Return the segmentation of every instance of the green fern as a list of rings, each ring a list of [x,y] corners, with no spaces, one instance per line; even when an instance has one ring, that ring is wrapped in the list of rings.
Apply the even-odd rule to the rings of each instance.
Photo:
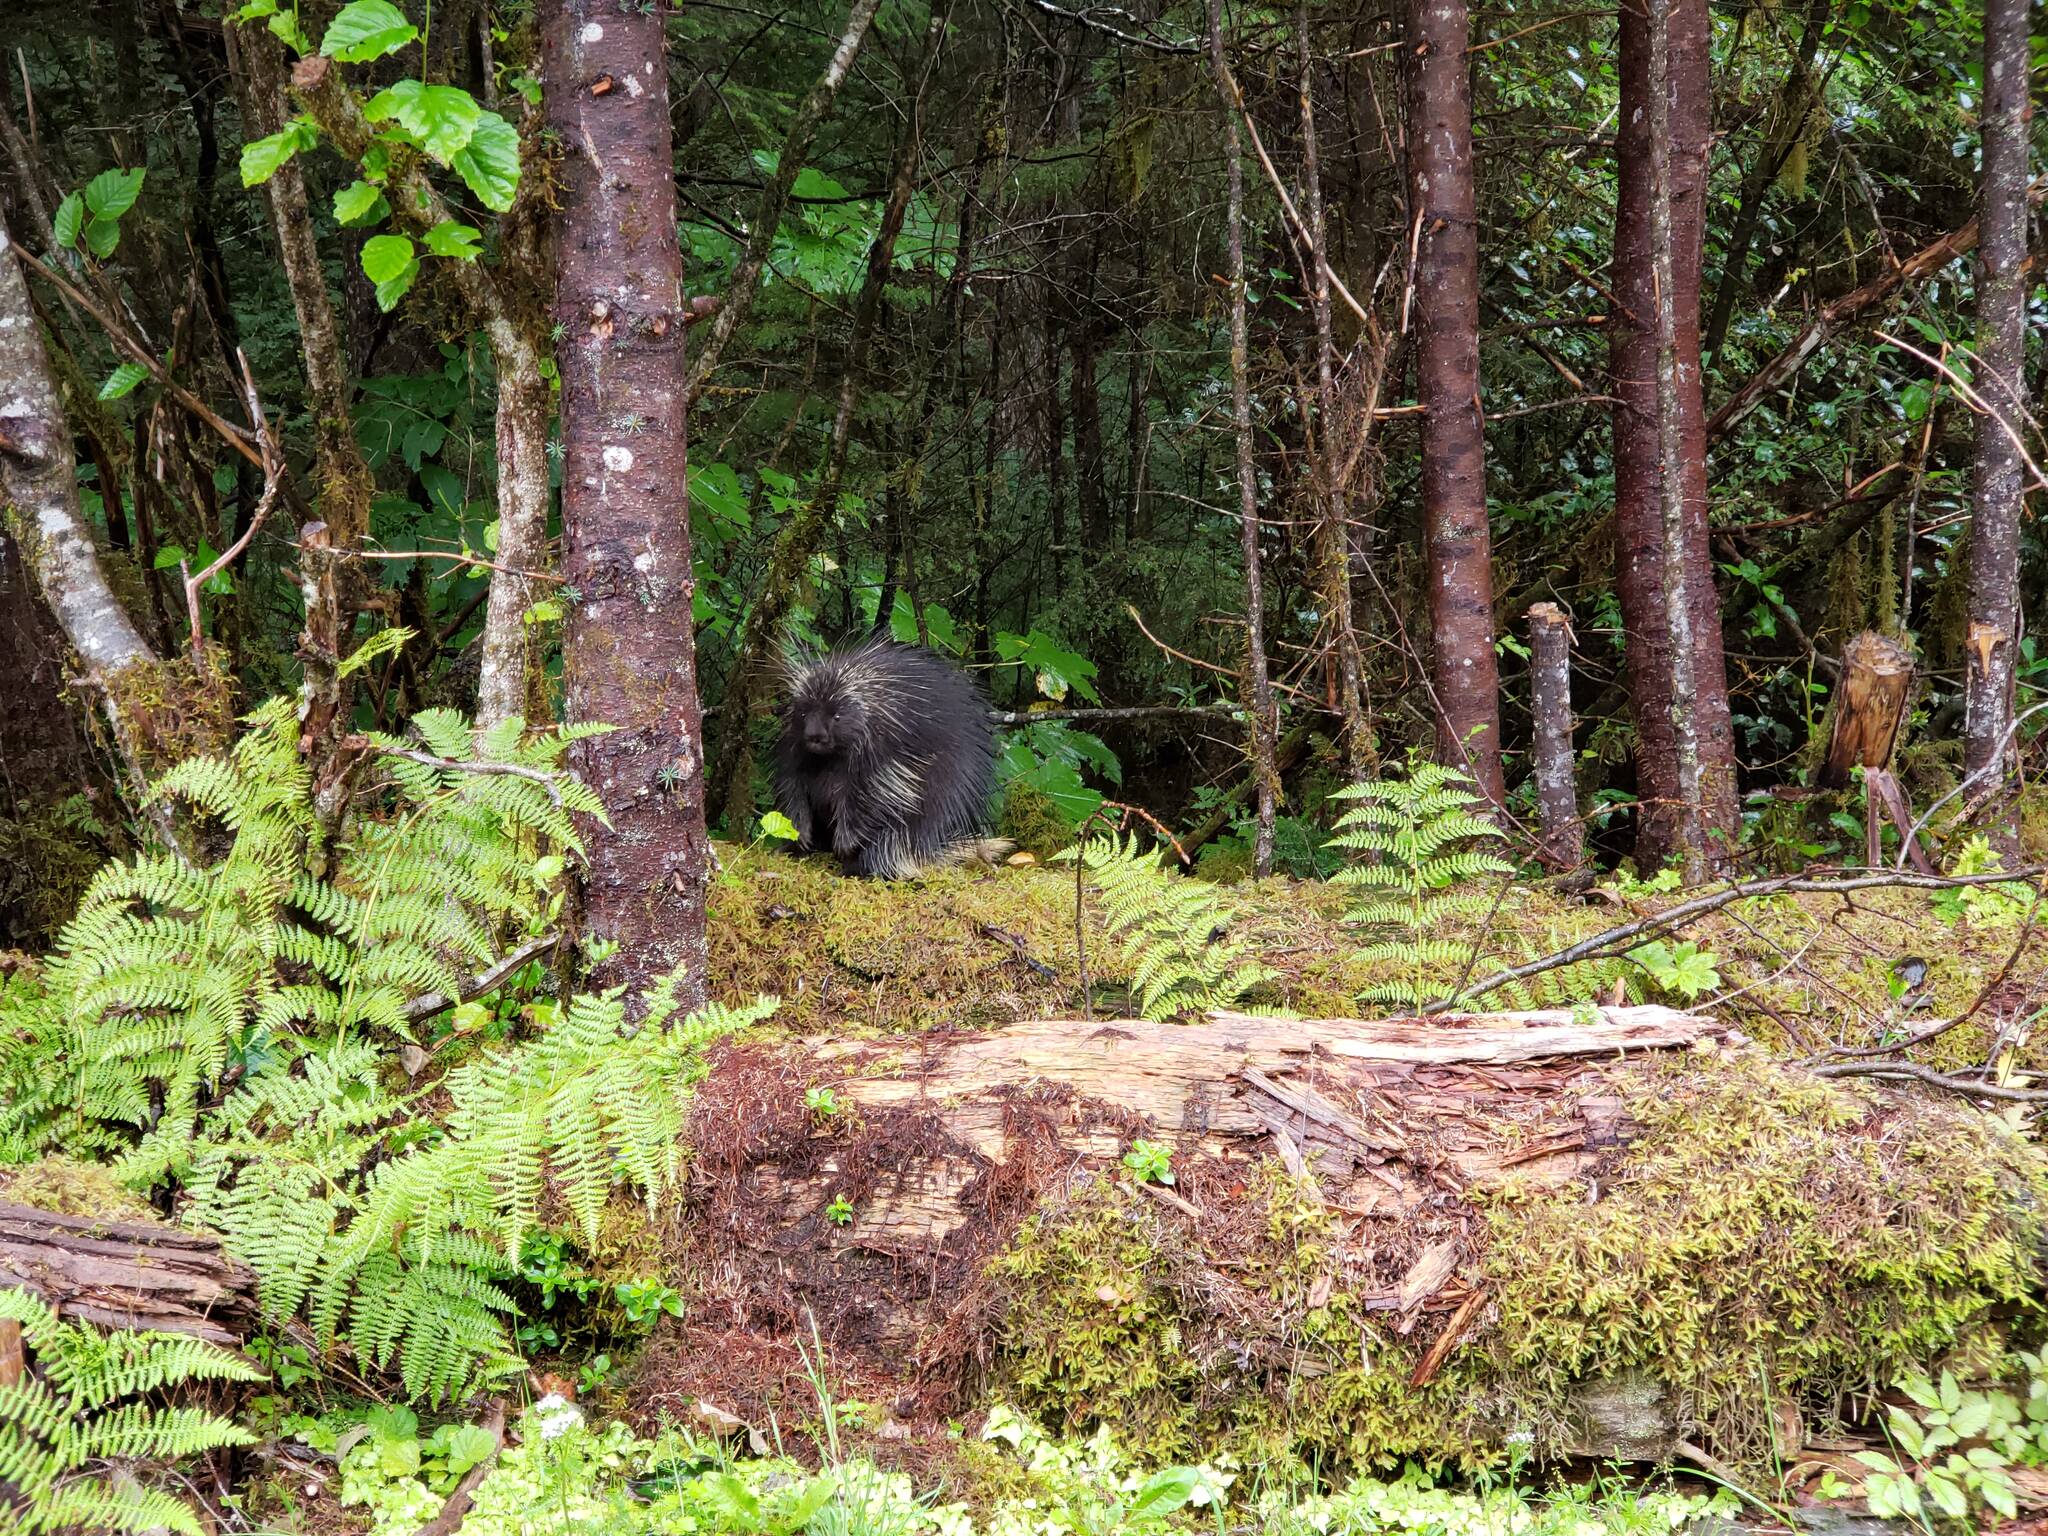
[[[17,1323],[38,1370],[14,1386],[0,1388],[0,1485],[17,1501],[8,1507],[9,1529],[27,1536],[87,1531],[106,1532],[166,1530],[201,1536],[205,1528],[184,1500],[122,1480],[118,1485],[100,1473],[106,1462],[175,1461],[225,1446],[251,1444],[254,1438],[226,1419],[192,1408],[169,1408],[139,1399],[168,1387],[199,1381],[255,1381],[263,1372],[236,1355],[186,1336],[159,1333],[109,1332],[61,1320],[50,1307],[26,1289],[0,1290],[0,1317]]]
[[[1247,992],[1276,975],[1269,968],[1244,958],[1244,946],[1211,938],[1226,917],[1215,887],[1165,872],[1156,856],[1140,850],[1134,833],[1126,842],[1113,837],[1089,840],[1080,855],[1093,878],[1105,912],[1107,933],[1118,939],[1139,1016],[1158,1020],[1235,1005]]]
[[[1346,913],[1347,920],[1379,930],[1385,935],[1361,949],[1360,962],[1397,967],[1407,974],[1363,989],[1363,1000],[1419,1008],[1443,988],[1427,981],[1428,976],[1464,966],[1471,946],[1444,936],[1446,924],[1456,919],[1485,916],[1493,897],[1468,886],[1487,875],[1512,875],[1513,865],[1479,845],[1502,840],[1497,826],[1475,813],[1487,804],[1466,774],[1425,760],[1412,762],[1408,776],[1352,785],[1335,794],[1356,803],[1338,821],[1332,843],[1378,856],[1377,862],[1347,866],[1332,882],[1361,887],[1363,899]]]

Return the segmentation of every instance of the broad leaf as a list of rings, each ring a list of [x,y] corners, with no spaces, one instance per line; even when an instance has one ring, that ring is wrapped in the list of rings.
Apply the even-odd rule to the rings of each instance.
[[[418,261],[412,241],[404,235],[380,235],[365,242],[361,257],[363,271],[376,285],[376,297],[381,310],[389,312],[410,288],[418,275]]]
[[[468,143],[452,158],[451,167],[484,205],[494,211],[503,213],[511,208],[520,178],[519,136],[515,128],[495,112],[484,111],[477,117]]]
[[[427,250],[434,255],[473,261],[481,254],[480,232],[471,226],[453,221],[444,221],[426,232],[424,240]]]
[[[389,213],[389,205],[381,189],[369,182],[357,180],[335,194],[333,209],[337,222],[345,227],[378,221]]]
[[[366,105],[365,115],[372,123],[395,120],[407,139],[444,166],[469,143],[483,111],[467,91],[452,86],[428,85],[416,80],[405,80],[381,92]]]
[[[110,257],[118,246],[120,235],[120,226],[117,219],[93,218],[87,222],[84,233],[85,243],[95,257],[103,261]]]
[[[87,208],[98,218],[117,220],[135,204],[146,174],[146,168],[112,169],[99,173],[84,189],[84,198]]]
[[[336,16],[322,41],[320,53],[344,62],[357,63],[374,60],[399,49],[418,37],[418,29],[388,0],[351,0]]]
[[[240,168],[242,183],[246,187],[265,183],[285,164],[301,151],[311,148],[317,141],[317,130],[307,119],[297,118],[286,124],[278,133],[245,145],[241,151]]]
[[[75,249],[78,244],[84,219],[84,202],[81,195],[74,191],[66,196],[59,206],[54,219],[54,238],[59,246],[66,249]]]

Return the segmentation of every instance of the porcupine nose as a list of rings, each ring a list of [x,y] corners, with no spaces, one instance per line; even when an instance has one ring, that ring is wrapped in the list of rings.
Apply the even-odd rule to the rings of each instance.
[[[820,725],[808,725],[804,732],[804,744],[807,750],[815,754],[823,754],[830,750],[832,743],[830,730]]]

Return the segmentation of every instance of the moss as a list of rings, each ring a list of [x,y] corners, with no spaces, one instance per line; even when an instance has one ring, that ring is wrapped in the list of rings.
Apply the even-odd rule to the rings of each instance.
[[[117,1182],[107,1168],[54,1155],[26,1165],[0,1166],[0,1199],[61,1215],[144,1222],[160,1220],[156,1212]]]
[[[1489,1301],[1428,1383],[1410,1382],[1445,1316],[1423,1312],[1409,1333],[1377,1303],[1422,1240],[1411,1222],[1340,1234],[1333,1210],[1269,1164],[1233,1204],[1219,1194],[1192,1229],[1123,1185],[1101,1178],[1027,1222],[990,1274],[1004,1301],[992,1391],[1054,1427],[1079,1433],[1109,1423],[1121,1441],[1159,1459],[1228,1451],[1252,1464],[1387,1467],[1405,1459],[1477,1469],[1526,1439],[1547,1455],[1568,1451],[1582,1388],[1640,1377],[1665,1389],[1692,1436],[1729,1461],[1755,1467],[1769,1460],[1775,1406],[1790,1401],[1817,1423],[1836,1423],[1852,1399],[1941,1358],[1984,1354],[2043,1331],[2038,1272],[2048,1168],[2032,1148],[1972,1110],[1850,1089],[1747,1058],[1634,1068],[1616,1078],[1639,1134],[1588,1195],[1585,1185],[1472,1191],[1474,1267]]]
[[[1049,794],[1026,785],[1013,784],[1004,791],[998,833],[1015,843],[1018,848],[1044,861],[1074,843],[1074,827]]]

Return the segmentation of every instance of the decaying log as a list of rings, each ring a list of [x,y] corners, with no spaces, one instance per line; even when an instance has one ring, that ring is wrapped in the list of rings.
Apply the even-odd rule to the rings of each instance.
[[[239,1347],[254,1329],[258,1318],[254,1272],[225,1255],[215,1237],[154,1223],[63,1215],[9,1202],[0,1202],[0,1288],[24,1287],[54,1307],[61,1316],[111,1328],[182,1333],[230,1348]]]
[[[1855,767],[1883,769],[1889,767],[1899,728],[1906,713],[1914,671],[1912,657],[1903,645],[1871,630],[1853,637],[1843,649],[1829,748],[1816,782],[1820,789],[1840,789],[1849,783]]]

